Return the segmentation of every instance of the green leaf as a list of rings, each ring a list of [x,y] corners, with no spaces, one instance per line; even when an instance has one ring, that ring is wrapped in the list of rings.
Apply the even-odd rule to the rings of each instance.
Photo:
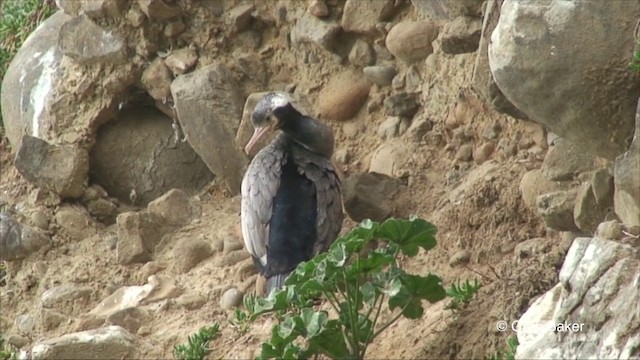
[[[391,255],[383,252],[377,251],[371,251],[366,258],[357,257],[355,261],[350,265],[347,271],[348,278],[357,275],[367,275],[372,272],[382,271],[383,267],[390,264],[394,262],[394,257]]]
[[[440,278],[430,274],[426,277],[408,274],[404,273],[399,277],[402,284],[401,290],[396,295],[389,297],[389,306],[391,310],[399,307],[403,309],[402,314],[406,317],[412,319],[418,318],[423,315],[423,310],[421,301],[424,299],[432,303],[443,299],[446,295],[445,289],[442,287]]]
[[[337,320],[333,319],[326,322],[324,330],[317,335],[309,339],[309,349],[315,351],[313,352],[326,355],[334,359],[342,359],[354,357],[350,353],[344,339],[340,322]]]
[[[322,311],[320,312],[316,312],[308,308],[304,308],[306,309],[302,309],[301,318],[304,324],[306,331],[306,336],[311,337],[316,336],[323,330],[328,318],[327,312]]]
[[[388,239],[390,241],[399,245],[402,252],[406,255],[411,256],[415,256],[418,252],[419,247],[429,250],[436,246],[435,235],[437,231],[436,227],[432,224],[422,219],[407,220],[393,219],[388,219],[379,227],[378,236]]]

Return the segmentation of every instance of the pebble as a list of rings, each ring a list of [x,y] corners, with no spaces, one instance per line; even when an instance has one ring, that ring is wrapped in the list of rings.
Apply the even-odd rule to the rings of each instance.
[[[473,153],[473,149],[472,145],[468,144],[463,144],[465,145],[460,146],[455,156],[455,159],[461,161],[468,161],[472,160]]]
[[[398,93],[388,97],[384,100],[384,104],[385,110],[388,115],[395,116],[400,116],[413,117],[417,111],[420,105],[417,101],[415,94],[403,93]]]
[[[335,75],[321,91],[319,96],[318,111],[324,118],[341,121],[347,120],[352,118],[357,114],[368,98],[371,85],[367,79],[362,74],[348,71]]]
[[[405,85],[405,74],[403,73],[399,73],[401,74],[397,74],[392,80],[392,87],[394,90],[398,90],[404,87]]]
[[[349,162],[351,155],[350,157],[350,152],[346,149],[338,149],[334,154],[334,156],[337,162],[341,164],[346,164]]]
[[[489,159],[493,153],[495,149],[495,143],[491,142],[487,142],[476,149],[473,156],[474,156],[475,163],[479,165],[483,163]]]
[[[320,0],[312,0],[309,5],[308,7],[308,11],[313,15],[319,18],[322,18],[327,17],[330,13],[328,8],[325,2]]]
[[[25,334],[30,334],[33,330],[35,327],[35,320],[33,316],[29,314],[24,314],[17,316],[15,320],[15,325],[19,332]]]
[[[460,265],[465,265],[469,263],[471,256],[470,252],[466,250],[461,250],[456,253],[450,257],[449,261],[449,265],[453,267]]]
[[[387,35],[385,43],[388,50],[395,56],[406,63],[412,63],[424,59],[433,52],[432,43],[438,36],[439,28],[433,21],[404,21],[397,24],[391,29]]]
[[[615,220],[603,222],[597,225],[596,236],[600,237],[604,239],[615,240],[622,238],[623,234],[621,224]]]
[[[366,78],[377,85],[382,87],[391,85],[392,82],[397,73],[396,68],[392,66],[382,65],[378,65],[376,66],[368,66],[363,69],[363,72]]]
[[[206,298],[200,295],[196,294],[183,294],[174,300],[174,303],[176,306],[184,308],[188,310],[196,310],[202,307],[207,302]]]
[[[388,118],[380,124],[377,133],[382,139],[387,139],[392,138],[398,136],[399,128],[401,121],[400,117],[396,116]]]
[[[224,292],[220,299],[219,303],[221,308],[225,310],[230,310],[241,305],[242,303],[244,294],[240,291],[234,287]]]
[[[373,50],[370,45],[365,40],[357,39],[352,47],[348,57],[351,64],[361,67],[366,67],[373,64],[375,62]]]

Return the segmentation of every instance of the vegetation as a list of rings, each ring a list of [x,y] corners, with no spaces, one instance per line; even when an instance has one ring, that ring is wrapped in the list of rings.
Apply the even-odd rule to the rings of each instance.
[[[212,351],[209,347],[209,342],[215,337],[219,336],[219,323],[215,323],[213,326],[207,327],[203,327],[196,333],[188,337],[188,343],[174,346],[174,350],[173,351],[175,359],[186,360],[202,360]]]
[[[515,360],[515,356],[518,345],[518,341],[516,336],[511,336],[507,338],[507,348],[503,350],[499,350],[492,356],[487,360]]]
[[[13,360],[17,359],[17,355],[15,351],[10,345],[6,345],[5,342],[4,338],[1,333],[0,336],[0,360]]]
[[[639,43],[637,44],[636,45],[636,49],[633,54],[633,58],[629,66],[630,69],[637,72],[640,72],[640,51],[639,46],[640,48],[640,43]]]
[[[455,311],[460,309],[468,304],[475,296],[479,290],[481,286],[475,278],[473,282],[469,282],[468,280],[463,283],[458,282],[452,284],[446,292],[448,296],[452,298],[452,301],[445,308]]]
[[[347,234],[334,242],[328,251],[305,263],[301,263],[289,277],[282,290],[273,292],[266,298],[246,297],[244,302],[250,314],[243,314],[240,320],[251,321],[263,314],[274,313],[281,321],[272,328],[271,338],[263,344],[259,359],[280,358],[309,358],[320,354],[333,358],[363,359],[367,348],[380,334],[401,317],[416,319],[423,315],[423,299],[433,303],[446,298],[446,292],[439,277],[430,273],[425,276],[407,273],[398,265],[400,256],[416,256],[420,248],[430,250],[436,245],[435,226],[421,219],[414,218],[409,220],[388,219],[381,224],[366,220]],[[330,305],[331,311],[317,310],[313,307],[320,295]],[[373,240],[385,240],[387,245],[371,250],[367,250]],[[381,315],[383,308],[391,309],[391,317],[385,320]]]

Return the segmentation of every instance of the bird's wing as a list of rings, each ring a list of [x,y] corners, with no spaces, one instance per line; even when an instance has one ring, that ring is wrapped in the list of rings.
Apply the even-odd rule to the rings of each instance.
[[[254,157],[244,176],[241,188],[242,199],[241,204],[241,215],[242,231],[245,245],[249,253],[255,258],[259,260],[264,267],[267,261],[267,248],[269,237],[269,223],[271,219],[273,200],[279,188],[281,171],[283,163],[286,159],[284,152],[272,143],[263,149]]]
[[[293,152],[294,160],[298,166],[301,173],[314,182],[317,193],[317,229],[318,237],[314,249],[314,254],[327,250],[333,241],[335,240],[341,229],[343,221],[343,217],[341,197],[341,183],[330,160],[316,154],[302,150]]]

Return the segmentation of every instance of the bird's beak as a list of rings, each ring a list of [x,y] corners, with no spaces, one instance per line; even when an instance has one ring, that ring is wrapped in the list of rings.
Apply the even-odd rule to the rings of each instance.
[[[269,133],[274,129],[274,125],[266,126],[255,128],[252,136],[249,141],[246,145],[244,150],[247,155],[251,154],[252,151],[257,144],[261,140]]]

